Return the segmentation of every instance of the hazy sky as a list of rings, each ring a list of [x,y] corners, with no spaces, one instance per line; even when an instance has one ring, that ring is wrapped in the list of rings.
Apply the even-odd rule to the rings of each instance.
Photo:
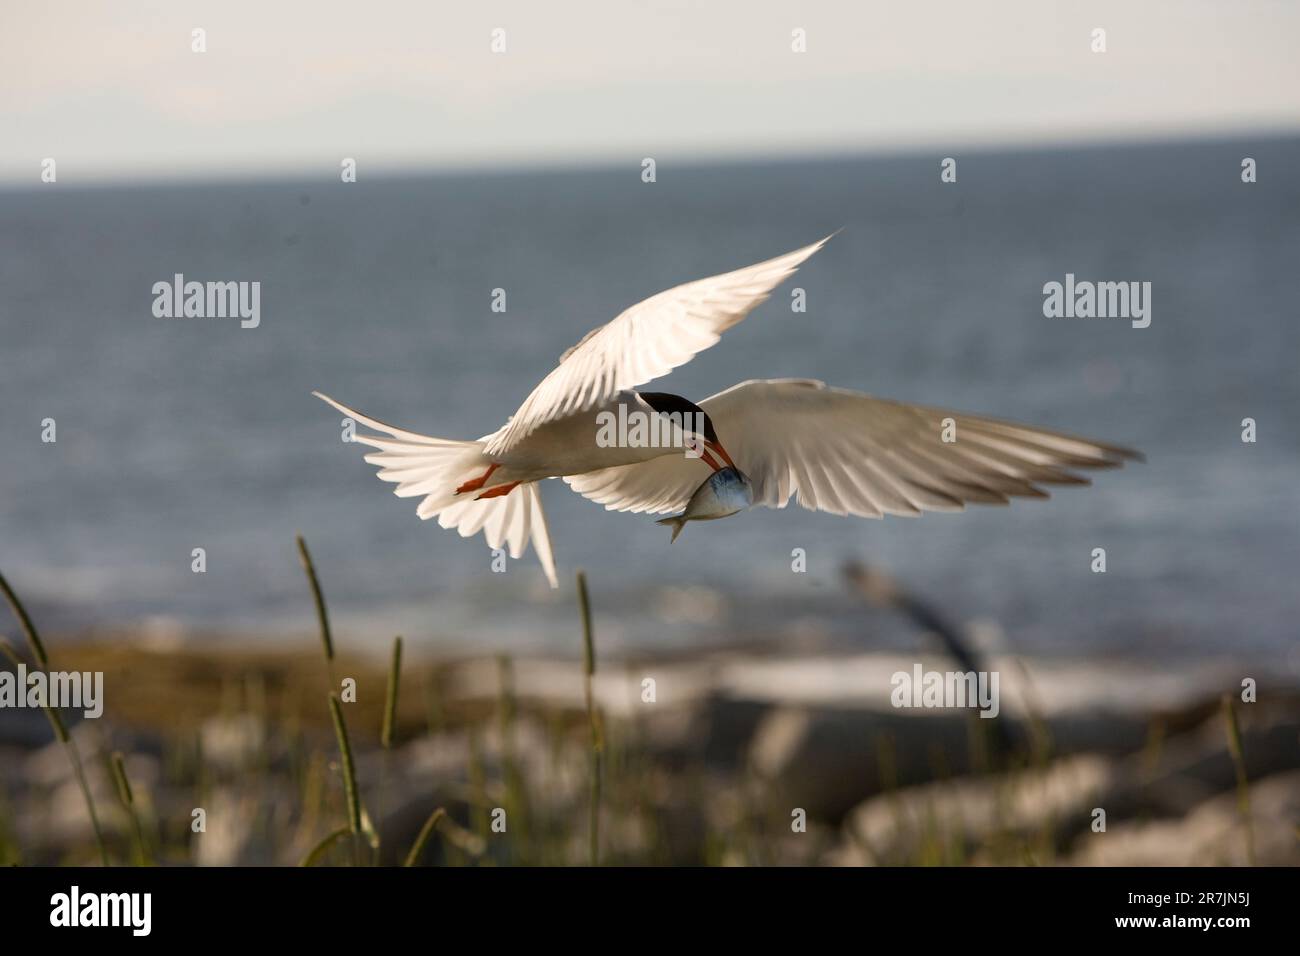
[[[695,159],[722,156],[753,157],[918,146],[930,148],[1087,139],[1300,130],[1300,3],[1257,0],[1128,0],[1124,2],[761,0],[526,0],[519,2],[340,0],[9,0],[0,21],[0,182],[38,182],[42,158],[56,158],[59,182],[292,172],[337,176],[341,157],[356,157],[361,175],[389,169]],[[206,30],[207,53],[191,53],[191,30]],[[1092,30],[1105,28],[1107,53],[1091,53]],[[792,53],[792,30],[806,30],[807,53]],[[505,29],[506,53],[491,52],[492,30]]]

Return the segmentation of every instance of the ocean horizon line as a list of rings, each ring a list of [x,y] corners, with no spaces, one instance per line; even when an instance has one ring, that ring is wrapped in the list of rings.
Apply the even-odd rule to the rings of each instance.
[[[1275,145],[1300,143],[1300,128],[1264,127],[1218,133],[1161,131],[1147,136],[1126,129],[1117,135],[986,141],[955,138],[950,142],[912,141],[875,145],[830,147],[817,144],[789,151],[741,147],[713,154],[687,150],[686,158],[672,160],[677,169],[693,172],[738,168],[769,169],[799,165],[838,166],[852,163],[916,159],[937,154],[989,157],[1132,150],[1137,151],[1165,149],[1181,146],[1202,147],[1248,142]],[[304,186],[338,183],[338,168],[324,164],[318,169],[298,163],[224,174],[187,168],[170,173],[157,168],[136,173],[96,175],[78,180],[63,176],[56,185],[39,181],[39,159],[33,157],[30,181],[17,180],[10,171],[0,167],[0,195],[40,192],[54,185],[79,191],[123,191],[168,188],[219,188],[257,186]],[[597,175],[623,170],[641,155],[629,151],[626,162],[608,154],[587,162],[542,155],[531,161],[512,153],[510,160],[396,161],[363,164],[357,183],[405,184],[415,181]],[[660,160],[684,151],[672,148],[658,151]]]

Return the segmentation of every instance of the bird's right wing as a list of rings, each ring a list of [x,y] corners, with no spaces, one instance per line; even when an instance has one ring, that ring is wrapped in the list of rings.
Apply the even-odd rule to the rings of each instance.
[[[502,430],[490,437],[484,452],[493,457],[502,455],[537,428],[557,418],[598,406],[618,393],[667,374],[717,342],[723,332],[738,323],[769,296],[773,289],[830,239],[823,240],[770,260],[725,274],[690,282],[657,294],[633,306],[608,323],[593,330],[562,356],[559,365],[537,386]]]
[[[814,380],[748,380],[699,403],[713,422],[721,442],[754,485],[754,504],[783,509],[794,496],[804,508],[869,517],[919,514],[925,511],[961,511],[967,503],[1006,504],[1011,497],[1048,497],[1039,484],[1089,484],[1069,469],[1110,468],[1141,455],[1129,449],[1031,426],[881,399]],[[564,479],[578,492],[614,510],[661,513],[680,510],[707,474],[698,462],[676,454]]]

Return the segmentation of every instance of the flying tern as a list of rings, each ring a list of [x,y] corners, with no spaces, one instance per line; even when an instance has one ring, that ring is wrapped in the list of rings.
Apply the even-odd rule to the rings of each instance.
[[[1131,449],[1028,425],[885,399],[807,379],[748,380],[696,403],[675,394],[635,390],[691,360],[745,318],[831,237],[759,264],[677,286],[637,303],[569,348],[501,429],[474,441],[421,435],[371,418],[319,392],[312,393],[372,432],[355,434],[355,440],[376,450],[364,456],[399,497],[421,497],[416,513],[468,538],[482,531],[490,548],[508,547],[512,559],[522,557],[531,542],[552,588],[558,586],[552,547],[539,492],[540,480],[560,477],[576,492],[610,510],[656,514],[682,511],[712,473],[732,467],[748,478],[754,505],[783,509],[793,497],[806,509],[872,518],[964,509],[966,503],[1007,504],[1012,497],[1049,497],[1038,485],[1091,483],[1070,469],[1111,468],[1142,455]],[[601,441],[599,424],[632,413],[669,422],[673,442]]]

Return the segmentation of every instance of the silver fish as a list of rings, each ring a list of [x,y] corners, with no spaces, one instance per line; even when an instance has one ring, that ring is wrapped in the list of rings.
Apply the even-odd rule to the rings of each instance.
[[[733,515],[753,505],[753,489],[749,478],[737,469],[728,467],[715,472],[698,487],[689,500],[684,511],[679,515],[658,520],[656,524],[672,526],[673,530],[671,540],[675,541],[687,522],[699,520],[713,520]]]

